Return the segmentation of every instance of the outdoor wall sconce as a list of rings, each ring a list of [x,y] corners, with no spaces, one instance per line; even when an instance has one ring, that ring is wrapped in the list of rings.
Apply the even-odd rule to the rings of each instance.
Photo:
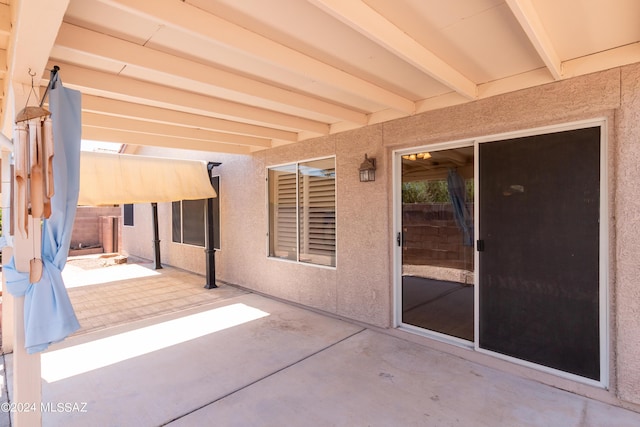
[[[360,166],[359,170],[360,176],[360,182],[366,182],[375,181],[376,159],[374,158],[369,159],[365,153],[365,158],[364,162]]]

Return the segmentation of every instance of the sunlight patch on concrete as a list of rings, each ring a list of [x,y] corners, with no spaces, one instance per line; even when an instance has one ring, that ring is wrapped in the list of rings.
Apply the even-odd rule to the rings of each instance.
[[[232,327],[268,316],[269,313],[241,303],[230,305],[198,313],[85,343],[49,352],[43,353],[41,357],[42,367],[42,378],[50,383],[88,372],[126,360],[191,340]]]
[[[160,275],[160,273],[136,264],[125,264],[123,265],[85,270],[69,265],[66,266],[62,273],[66,288],[71,288],[112,282]]]

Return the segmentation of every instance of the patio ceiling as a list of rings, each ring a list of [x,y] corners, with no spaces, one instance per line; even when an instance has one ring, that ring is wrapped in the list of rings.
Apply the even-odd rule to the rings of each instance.
[[[4,92],[15,82],[30,85],[29,68],[43,78],[35,84],[46,86],[50,69],[57,64],[64,84],[83,92],[83,138],[137,145],[149,145],[231,153],[247,153],[488,97],[640,61],[640,2],[636,0],[157,0],[0,0],[0,47],[5,46]],[[5,135],[13,119],[4,95],[2,105]]]

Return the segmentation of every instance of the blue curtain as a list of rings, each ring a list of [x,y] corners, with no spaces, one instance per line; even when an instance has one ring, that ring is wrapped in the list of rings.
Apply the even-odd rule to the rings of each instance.
[[[17,272],[13,258],[5,269],[8,291],[15,296],[24,296],[25,314],[24,320],[25,332],[25,346],[28,353],[44,351],[51,344],[62,340],[80,327],[66,290],[61,273],[66,263],[76,211],[79,189],[79,176],[81,129],[81,92],[64,88],[56,74],[52,88],[49,93],[49,104],[53,124],[54,144],[53,170],[54,176],[54,195],[51,200],[51,217],[43,221],[42,260],[44,265],[42,279],[36,283],[29,283],[29,274]]]
[[[454,216],[457,224],[463,233],[463,244],[466,246],[473,246],[473,219],[466,203],[466,188],[465,181],[456,170],[450,169],[448,173],[447,182],[447,188],[453,207]]]

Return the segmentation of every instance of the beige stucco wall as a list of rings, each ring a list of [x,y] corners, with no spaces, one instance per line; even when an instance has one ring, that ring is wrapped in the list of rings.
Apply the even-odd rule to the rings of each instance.
[[[616,313],[615,322],[616,342],[614,349],[617,356],[617,372],[618,390],[620,398],[640,404],[640,238],[640,64],[621,69],[621,107],[616,116],[617,150],[617,164],[615,180],[616,190],[614,194],[616,223],[615,239],[612,243],[615,249],[615,272],[612,278],[615,283],[615,307]]]
[[[122,225],[123,251],[125,253],[148,259],[153,259],[153,240],[152,213],[150,204],[134,204],[134,226],[126,226]],[[124,212],[121,212],[122,217],[124,217]]]
[[[217,259],[225,267],[218,277],[222,280],[339,315],[385,327],[390,325],[390,283],[388,238],[379,236],[388,229],[387,194],[387,177],[383,172],[374,183],[359,183],[358,169],[365,152],[380,159],[379,167],[384,170],[381,124],[362,130],[350,132],[257,153],[251,157],[240,157],[224,162],[221,168],[221,203],[223,226],[222,250]],[[337,196],[337,268],[320,267],[267,258],[267,225],[266,170],[269,166],[327,156],[336,156]]]
[[[471,138],[589,119],[607,118],[609,131],[608,146],[609,263],[610,341],[610,391],[601,391],[601,395],[640,405],[640,286],[637,280],[640,272],[640,140],[640,65],[632,65],[443,109],[295,144],[258,152],[250,156],[213,156],[212,160],[224,162],[219,168],[221,186],[222,250],[216,254],[218,279],[352,319],[382,327],[392,327],[393,237],[391,160],[394,149]],[[267,229],[266,168],[272,165],[336,155],[337,193],[337,265],[335,269],[298,264],[267,258]],[[160,222],[164,262],[201,273],[204,268],[204,256],[183,248],[167,247],[170,236],[170,222]],[[375,183],[359,183],[358,168],[365,154],[377,158],[378,168]],[[589,394],[584,387],[572,387],[563,382],[560,386]],[[161,154],[161,150],[145,149],[140,154]],[[190,152],[190,156],[206,159],[205,154]],[[166,209],[161,216],[171,217]],[[136,207],[136,229],[139,224]],[[471,354],[471,350],[455,350]]]
[[[358,169],[364,158],[364,153],[378,158],[378,169],[385,170],[384,150],[382,144],[382,124],[373,127],[259,152],[251,156],[214,155],[200,152],[176,151],[144,147],[137,152],[141,155],[172,156],[221,162],[214,172],[220,175],[221,250],[216,252],[216,275],[217,279],[342,316],[383,327],[390,326],[391,306],[391,283],[388,239],[380,237],[389,226],[387,205],[388,177],[382,172],[373,183],[360,183]],[[338,255],[336,268],[320,267],[267,258],[267,229],[266,170],[269,166],[326,156],[336,156],[337,192],[337,237]],[[172,243],[170,203],[160,203],[158,207],[162,262],[201,274],[205,274],[205,255],[202,248]],[[136,205],[134,209],[134,227],[124,227],[125,248],[133,255],[153,259],[151,209],[149,205]],[[369,268],[361,268],[367,261],[375,261]]]

